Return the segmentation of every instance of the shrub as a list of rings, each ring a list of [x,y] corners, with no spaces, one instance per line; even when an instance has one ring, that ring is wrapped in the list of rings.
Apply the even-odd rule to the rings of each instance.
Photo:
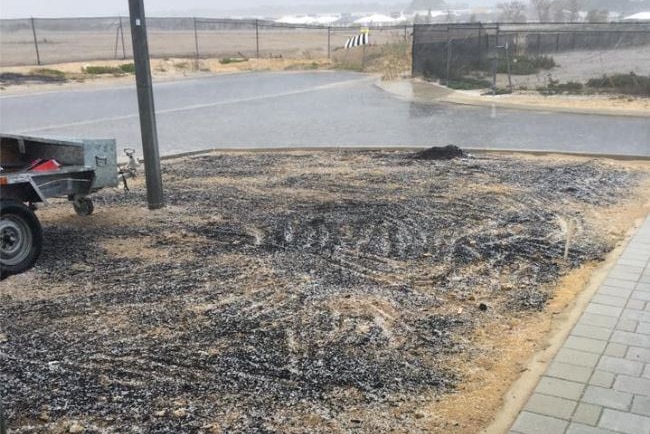
[[[227,57],[225,58],[224,58],[219,61],[220,63],[226,65],[224,64],[237,63],[244,62],[248,59],[240,58],[233,58]]]
[[[552,56],[537,56],[533,57],[525,56],[515,56],[510,62],[510,72],[514,75],[528,75],[535,74],[543,70],[547,70],[557,66]],[[505,60],[501,59],[498,66],[497,72],[502,73],[507,73],[508,69]]]
[[[103,66],[87,66],[83,68],[83,72],[87,74],[93,75],[110,74],[118,74],[122,71],[118,67],[108,66]]]
[[[552,77],[546,87],[538,87],[537,89],[540,94],[545,95],[572,94],[582,94],[584,90],[584,86],[582,83],[571,81],[564,83],[560,83],[559,80],[553,80]]]
[[[444,80],[440,83],[452,89],[463,90],[470,90],[490,88],[493,84],[491,82],[486,80],[469,77],[466,77],[455,80]]]
[[[39,69],[34,69],[30,71],[30,75],[35,75],[51,77],[56,78],[65,78],[65,74],[63,71],[47,68],[37,68]]]
[[[588,80],[586,86],[590,88],[605,91],[630,95],[639,95],[650,96],[650,76],[642,76],[631,72],[628,74],[622,74],[604,75],[599,78],[595,78]]]
[[[135,73],[135,67],[134,63],[129,63],[125,64],[122,64],[118,67],[121,72],[128,73]]]

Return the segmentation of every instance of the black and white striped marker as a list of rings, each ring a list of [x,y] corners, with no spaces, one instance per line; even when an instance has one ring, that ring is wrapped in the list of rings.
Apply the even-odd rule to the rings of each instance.
[[[369,33],[364,32],[359,34],[346,40],[345,48],[348,49],[355,47],[369,44]]]

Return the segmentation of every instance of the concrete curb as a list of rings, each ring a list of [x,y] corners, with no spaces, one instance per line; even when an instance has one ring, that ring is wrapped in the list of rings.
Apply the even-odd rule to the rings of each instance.
[[[534,104],[512,101],[506,101],[498,98],[494,99],[490,96],[477,96],[471,95],[447,88],[443,86],[416,79],[409,79],[408,82],[426,84],[437,90],[433,93],[439,93],[439,96],[429,97],[422,97],[405,95],[395,91],[381,82],[375,83],[376,87],[388,93],[401,99],[422,103],[433,103],[438,102],[462,105],[482,107],[496,107],[506,109],[535,111],[546,112],[555,112],[575,114],[630,117],[650,117],[650,110],[622,109],[578,107],[566,107],[549,104]]]
[[[206,154],[214,152],[257,153],[273,153],[303,151],[328,152],[374,152],[378,151],[395,152],[401,151],[410,152],[416,152],[429,148],[422,146],[385,147],[379,146],[358,146],[350,147],[343,146],[339,147],[288,147],[266,148],[240,148],[236,147],[230,148],[213,148],[165,155],[160,157],[161,161],[172,160],[186,157]],[[588,153],[550,150],[517,150],[502,148],[483,148],[463,147],[463,150],[475,154],[519,154],[539,156],[554,155],[610,159],[628,161],[650,161],[650,156],[610,154]]]

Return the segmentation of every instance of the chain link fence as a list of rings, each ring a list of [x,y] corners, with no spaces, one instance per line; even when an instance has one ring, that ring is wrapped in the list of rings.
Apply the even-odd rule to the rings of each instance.
[[[300,25],[291,25],[261,20],[246,20],[191,18],[159,18],[151,17],[147,19],[150,53],[153,58],[178,57],[207,58],[246,57],[282,57],[301,58],[330,57],[333,52],[343,47],[346,39],[359,33],[361,26],[347,27]],[[79,61],[125,59],[132,58],[132,50],[129,20],[125,17],[109,17],[105,18],[0,20],[0,66],[39,65]],[[386,44],[411,37],[412,25],[384,27],[370,27],[372,45]]]
[[[465,24],[451,24],[415,25],[413,36],[413,75],[449,81],[471,78],[493,81],[496,75],[497,85],[520,87],[547,85],[551,80],[583,82],[610,74],[633,73],[644,76],[650,74],[650,23],[613,23],[591,24],[582,23],[560,24],[556,23],[502,24],[469,23]]]

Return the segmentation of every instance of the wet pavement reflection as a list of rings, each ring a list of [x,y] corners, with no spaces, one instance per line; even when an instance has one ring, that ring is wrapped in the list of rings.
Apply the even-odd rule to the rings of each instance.
[[[358,146],[423,147],[453,144],[462,147],[525,150],[585,152],[650,156],[650,123],[647,118],[588,115],[467,106],[436,102],[426,103],[410,99],[422,96],[423,89],[405,90],[402,97],[392,95],[374,85],[377,77],[347,72],[294,72],[290,73],[253,73],[210,77],[155,84],[161,154],[168,154],[215,148],[340,147]],[[120,147],[132,146],[139,147],[140,137],[134,88],[129,85],[115,88],[99,88],[7,97],[0,98],[2,131],[38,135],[73,137],[115,137]]]

